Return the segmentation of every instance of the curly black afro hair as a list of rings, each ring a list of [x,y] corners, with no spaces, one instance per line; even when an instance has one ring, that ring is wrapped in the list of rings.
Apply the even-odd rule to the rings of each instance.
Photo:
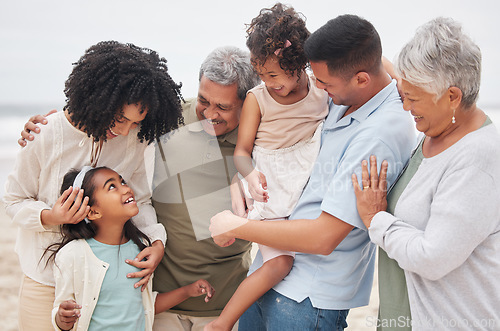
[[[247,39],[246,44],[252,55],[252,64],[262,66],[270,56],[274,56],[276,50],[281,49],[277,55],[280,67],[291,77],[295,74],[299,77],[308,64],[308,60],[305,55],[303,46],[310,33],[305,25],[305,20],[291,7],[287,7],[278,2],[271,8],[265,8],[261,10],[259,15],[253,19],[247,27]],[[291,45],[285,48],[287,40]]]
[[[141,111],[148,111],[145,118],[141,123],[137,139],[150,143],[165,133],[177,128],[183,122],[181,104],[182,96],[180,90],[181,84],[176,84],[168,73],[167,61],[152,50],[138,47],[132,44],[124,44],[114,41],[104,41],[90,47],[74,66],[73,70],[65,84],[66,105],[64,109],[68,111],[74,125],[85,132],[96,140],[106,141],[106,132],[122,115],[124,105],[141,103]]]

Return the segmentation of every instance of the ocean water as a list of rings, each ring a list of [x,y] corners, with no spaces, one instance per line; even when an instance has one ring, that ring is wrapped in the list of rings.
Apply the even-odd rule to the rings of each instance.
[[[62,109],[62,105],[52,104],[54,105],[37,104],[33,105],[28,104],[26,105],[0,105],[0,198],[3,197],[5,190],[5,183],[8,175],[13,169],[17,153],[18,153],[21,148],[16,141],[20,138],[20,133],[29,117],[35,114],[45,114],[51,109]]]
[[[62,105],[0,105],[0,197],[3,197],[5,190],[5,183],[8,175],[13,169],[16,156],[21,148],[16,141],[20,138],[20,133],[29,117],[35,114],[45,114],[51,109],[61,109]],[[500,106],[496,107],[482,108],[487,114],[498,128],[500,128]]]

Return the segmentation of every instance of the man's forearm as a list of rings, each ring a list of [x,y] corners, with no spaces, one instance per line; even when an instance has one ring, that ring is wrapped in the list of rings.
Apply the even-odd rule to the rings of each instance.
[[[320,254],[327,255],[331,253],[353,228],[353,226],[346,223],[327,213],[323,212],[317,219],[308,219],[277,221],[249,221],[242,225],[230,231],[231,235],[235,237],[280,249],[311,254]]]

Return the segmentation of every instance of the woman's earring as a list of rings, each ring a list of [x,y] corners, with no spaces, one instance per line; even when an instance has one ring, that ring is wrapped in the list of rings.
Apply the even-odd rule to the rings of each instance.
[[[452,124],[455,124],[456,123],[455,114],[455,109],[453,109],[453,111],[452,122],[451,120]]]

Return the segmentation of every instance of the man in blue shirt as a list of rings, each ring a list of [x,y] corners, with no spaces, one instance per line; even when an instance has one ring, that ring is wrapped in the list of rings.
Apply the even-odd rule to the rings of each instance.
[[[315,329],[342,330],[347,326],[346,319],[349,309],[368,304],[372,284],[375,249],[357,212],[351,177],[354,172],[361,178],[361,162],[373,154],[389,163],[388,184],[393,183],[407,161],[416,142],[410,116],[403,110],[396,84],[385,71],[381,62],[382,52],[379,35],[371,23],[354,15],[344,15],[331,20],[310,36],[304,47],[316,79],[317,86],[327,91],[331,99],[330,110],[323,127],[321,149],[307,185],[289,221],[264,222],[247,220],[225,211],[213,218],[211,228],[215,241],[221,245],[228,245],[235,237],[278,248],[297,252],[293,268],[287,277],[258,300],[240,319],[240,330],[311,330]],[[262,260],[257,256],[254,267],[260,266]],[[228,228],[233,229],[222,234]]]

